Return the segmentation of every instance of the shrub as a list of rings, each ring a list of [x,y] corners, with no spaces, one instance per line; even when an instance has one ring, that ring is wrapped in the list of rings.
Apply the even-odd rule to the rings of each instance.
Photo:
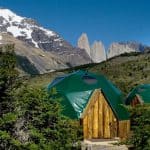
[[[139,150],[149,150],[150,146],[150,105],[137,105],[136,107],[132,108],[130,108],[131,116],[131,126],[132,134],[128,141],[129,144],[133,145],[134,149]]]

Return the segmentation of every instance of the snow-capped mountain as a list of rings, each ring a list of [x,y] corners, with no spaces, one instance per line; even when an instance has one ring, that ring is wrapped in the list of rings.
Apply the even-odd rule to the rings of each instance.
[[[36,47],[39,48],[43,47],[44,50],[48,50],[46,47],[52,42],[58,43],[58,45],[62,46],[63,39],[57,34],[54,32],[50,30],[48,30],[42,27],[35,21],[34,20],[19,16],[14,13],[8,9],[0,9],[0,32],[6,32],[11,34],[19,39],[23,40]],[[46,46],[41,46],[44,44],[49,44]]]
[[[44,51],[50,52],[57,56],[61,58],[61,60],[69,66],[75,66],[88,63],[90,62],[90,59],[88,55],[85,50],[81,50],[80,48],[76,48],[74,47],[66,41],[58,34],[55,32],[44,28],[38,24],[35,20],[24,17],[19,16],[10,10],[8,9],[0,9],[0,33],[6,33],[10,34],[14,37],[22,41],[23,41],[33,47],[42,49]]]

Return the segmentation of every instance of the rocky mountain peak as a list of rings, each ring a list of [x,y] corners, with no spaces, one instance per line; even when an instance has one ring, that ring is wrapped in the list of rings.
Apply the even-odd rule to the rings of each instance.
[[[140,43],[134,41],[120,42],[113,42],[109,47],[106,55],[106,51],[104,46],[102,42],[100,41],[95,41],[92,45],[91,47],[89,44],[88,37],[86,33],[83,33],[78,40],[78,47],[82,49],[85,49],[87,53],[90,57],[91,59],[94,63],[98,63],[104,61],[108,58],[108,59],[125,53],[138,52],[144,52],[146,47],[146,46]]]
[[[75,66],[83,64],[86,64],[90,62],[90,59],[88,55],[85,50],[78,48],[73,47],[72,45],[65,40],[58,34],[52,30],[46,29],[38,24],[35,20],[28,18],[19,16],[10,10],[8,9],[1,9],[0,7],[0,33],[6,33],[13,36],[13,37],[26,43],[32,47],[37,48],[37,52],[39,48],[45,52],[48,52],[53,54],[61,59],[63,63],[67,65],[68,67]]]
[[[0,32],[4,33],[2,32],[8,33],[19,39],[24,41],[33,46],[38,48],[42,48],[42,44],[40,43],[46,42],[45,39],[49,40],[48,39],[49,37],[53,37],[53,40],[60,40],[62,39],[58,36],[57,36],[55,32],[45,29],[42,27],[40,27],[36,21],[32,19],[19,16],[10,10],[8,9],[0,9]],[[36,33],[36,37],[35,35]],[[44,42],[43,40],[44,38]]]
[[[129,41],[125,42],[119,42],[119,44],[126,45],[127,45],[131,48],[136,50],[137,51],[143,52],[145,48],[145,45],[142,44],[138,42],[134,41]]]
[[[79,37],[78,41],[77,46],[82,49],[85,49],[88,55],[90,56],[90,46],[87,34],[85,33],[81,33],[83,34]]]
[[[101,62],[105,60],[106,60],[106,55],[105,48],[102,42],[100,41],[95,41],[91,47],[91,57],[94,63],[95,62],[96,63]]]
[[[17,15],[15,13],[8,9],[0,8],[0,16],[4,18],[5,18],[6,21],[11,22],[16,21],[17,22],[21,22],[24,18]]]
[[[85,49],[87,53],[90,57],[91,59],[94,63],[98,63],[102,61],[106,60],[106,55],[104,46],[102,42],[100,41],[95,41],[91,47],[88,40],[88,37],[86,33],[83,33],[78,40],[78,47],[82,49]]]
[[[130,45],[132,43],[129,44],[125,43],[119,43],[115,42],[111,44],[108,50],[108,55],[107,53],[108,58],[115,57],[113,56],[117,56],[124,53],[136,52],[137,50],[135,48]]]

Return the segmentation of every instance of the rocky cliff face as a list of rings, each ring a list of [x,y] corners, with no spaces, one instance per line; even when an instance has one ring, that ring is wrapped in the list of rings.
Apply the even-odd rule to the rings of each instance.
[[[39,25],[35,20],[19,16],[7,9],[0,9],[0,33],[7,33],[20,40],[35,48],[40,49],[46,52],[49,52],[60,57],[61,60],[69,66],[75,66],[88,63],[90,62],[90,59],[87,53],[82,49],[73,47],[58,34],[55,32],[51,30],[46,29]]]
[[[130,42],[131,43],[125,43],[121,42],[123,43],[112,43],[109,48],[107,56],[109,58],[120,55],[120,54],[134,52],[140,52],[140,47],[134,43]]]
[[[92,61],[92,62],[97,63],[104,61],[108,58],[108,59],[119,55],[121,54],[135,52],[144,52],[146,48],[147,47],[141,44],[141,43],[129,41],[130,42],[116,42],[112,43],[106,53],[105,48],[102,42],[101,41],[99,42],[95,41],[91,47],[88,40],[88,35],[87,37],[86,33],[83,33],[78,40],[78,47],[82,49],[85,49],[87,53],[90,57]]]
[[[15,43],[15,51],[18,64],[19,72],[20,70],[22,74],[41,74],[54,71],[56,70],[63,69],[68,67],[65,62],[63,62],[60,58],[55,55],[51,53],[38,48],[35,48],[28,44],[22,41],[15,38],[11,35],[5,33],[1,33],[0,36],[2,37],[0,41],[1,45],[0,46],[6,45],[7,44],[11,44]]]
[[[90,57],[91,59],[94,63],[98,63],[103,61],[106,60],[106,55],[104,45],[103,46],[102,42],[97,42],[96,40],[90,48],[90,46],[87,35],[84,33],[83,33],[78,40],[78,44],[77,44],[79,48],[84,49],[85,49],[87,53]]]
[[[0,44],[2,44],[2,35],[0,35]]]
[[[106,60],[106,54],[104,46],[102,42],[100,40],[99,42],[95,41],[91,47],[91,57],[93,61],[93,62],[98,63]]]
[[[126,45],[127,45],[131,48],[136,50],[138,52],[144,52],[146,46],[140,43],[133,41],[130,41],[126,42],[119,42],[119,44]]]
[[[90,46],[87,35],[86,33],[81,33],[83,34],[79,37],[78,41],[77,46],[82,49],[85,49],[88,55],[91,57],[91,51]]]

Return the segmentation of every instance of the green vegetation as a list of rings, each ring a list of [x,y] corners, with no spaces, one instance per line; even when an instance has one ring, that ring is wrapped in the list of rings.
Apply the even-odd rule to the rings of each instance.
[[[137,85],[143,83],[149,83],[150,79],[150,53],[144,54],[135,54],[128,56],[127,54],[122,56],[117,57],[105,62],[99,64],[95,64],[85,65],[52,73],[41,75],[29,77],[24,77],[20,78],[18,73],[16,69],[16,57],[14,53],[14,45],[8,45],[0,48],[0,149],[4,149],[17,150],[21,149],[30,150],[42,150],[40,149],[47,150],[71,150],[80,149],[80,142],[82,138],[82,131],[80,126],[77,121],[73,121],[61,115],[62,108],[58,102],[53,100],[51,96],[56,94],[56,92],[48,93],[44,89],[48,84],[51,81],[57,76],[66,73],[79,69],[85,69],[91,71],[95,73],[100,73],[106,76],[110,80],[112,81],[126,94],[133,88]],[[132,133],[129,139],[128,143],[132,145],[135,149],[140,150],[148,150],[150,146],[150,122],[149,118],[150,114],[150,106],[139,106],[131,110],[131,117]],[[59,98],[58,101],[62,101]]]
[[[115,84],[123,91],[126,96],[130,91],[138,85],[141,84],[149,83],[150,79],[150,53],[145,54],[133,53],[131,54],[127,54],[113,58],[105,62],[103,62],[99,64],[93,64],[85,65],[66,70],[58,71],[53,73],[36,76],[32,78],[29,79],[30,86],[37,86],[41,87],[42,86],[48,86],[46,85],[54,79],[54,78],[58,76],[75,70],[82,69],[90,71],[94,73],[100,73],[104,75]],[[150,144],[150,130],[149,126],[150,122],[149,115],[150,117],[150,107],[140,106],[138,107],[130,110],[131,114],[131,136],[128,141],[127,144],[132,145],[132,149],[139,150],[149,150]]]
[[[130,108],[131,116],[131,128],[132,132],[131,136],[128,141],[127,144],[132,145],[132,147],[136,150],[149,150],[150,146],[150,117],[149,119],[150,113],[150,105],[139,105],[139,106],[132,108]]]
[[[73,121],[61,115],[61,107],[58,102],[53,100],[50,95],[54,95],[55,91],[49,94],[44,90],[40,88],[33,87],[29,87],[21,82],[18,78],[18,74],[15,68],[16,63],[16,59],[13,51],[14,47],[13,45],[8,45],[0,49],[0,110],[0,149],[5,150],[9,149],[12,150],[17,150],[21,149],[30,150],[54,150],[79,149],[80,145],[79,141],[82,139],[82,132],[80,127],[77,121]]]
[[[110,80],[115,84],[127,95],[131,89],[135,87],[140,84],[147,83],[149,83],[150,79],[150,54],[141,54],[137,56],[129,56],[131,57],[125,56],[121,56],[114,58],[109,61],[90,68],[87,70],[92,71],[97,73],[101,73],[103,74]]]
[[[135,87],[140,84],[149,83],[150,79],[150,53],[145,54],[134,53],[130,54],[127,55],[127,54],[113,58],[105,62],[99,63],[101,64],[92,64],[84,65],[76,67],[69,69],[58,71],[52,73],[48,73],[43,75],[38,75],[31,78],[28,78],[29,82],[28,82],[30,86],[37,86],[39,87],[46,86],[56,77],[60,75],[80,69],[87,70],[93,72],[93,73],[102,74],[105,76],[115,84],[119,88],[123,91],[125,95],[127,95],[131,89]]]
[[[13,108],[13,102],[10,91],[14,88],[16,88],[13,86],[17,84],[13,84],[16,82],[16,78],[18,75],[17,71],[13,68],[15,68],[16,58],[15,60],[15,55],[13,50],[14,46],[12,45],[8,45],[4,47],[2,47],[0,49],[0,101],[1,99],[0,108],[0,118],[5,111],[5,113],[12,110]]]

